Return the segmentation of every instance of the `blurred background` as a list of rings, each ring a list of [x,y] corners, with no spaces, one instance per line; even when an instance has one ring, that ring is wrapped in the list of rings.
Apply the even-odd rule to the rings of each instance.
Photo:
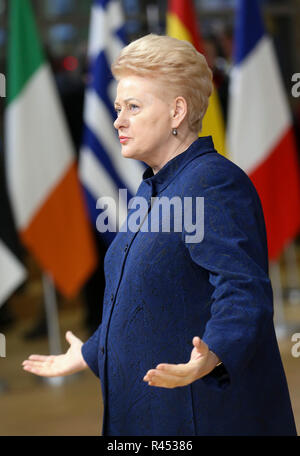
[[[168,34],[190,40],[205,55],[214,75],[215,90],[202,134],[212,134],[218,151],[239,164],[254,182],[262,200],[267,226],[270,261],[270,274],[274,291],[275,327],[290,391],[298,432],[300,432],[300,350],[294,346],[300,338],[300,193],[299,163],[300,143],[300,91],[295,85],[300,79],[300,0],[266,0],[258,2],[263,20],[264,33],[272,38],[274,53],[271,60],[258,67],[253,78],[245,77],[249,55],[245,50],[249,24],[259,37],[262,33],[258,17],[253,19],[239,0],[197,0],[193,1],[141,0],[0,0],[0,72],[6,77],[1,79],[0,120],[0,332],[5,336],[6,344],[0,348],[0,435],[99,435],[101,431],[102,409],[101,389],[97,378],[89,371],[61,379],[43,379],[24,372],[20,364],[32,353],[57,354],[66,351],[65,331],[69,329],[84,341],[95,331],[101,321],[104,286],[103,260],[113,234],[97,232],[95,222],[100,211],[95,208],[99,196],[116,195],[119,188],[128,188],[128,198],[136,191],[143,169],[143,165],[123,163],[119,153],[120,147],[111,126],[114,118],[112,103],[115,86],[109,71],[109,64],[125,44],[148,33]],[[247,112],[251,102],[254,115],[238,119],[235,109]],[[252,131],[265,130],[267,137],[252,141]],[[235,88],[237,70],[246,84]],[[261,91],[264,83],[272,88],[265,97]],[[252,158],[250,146],[259,149],[259,156]],[[243,28],[237,26],[239,18],[244,14]],[[250,49],[253,62],[256,49]],[[268,76],[275,81],[268,85]],[[261,126],[253,125],[258,118]]]

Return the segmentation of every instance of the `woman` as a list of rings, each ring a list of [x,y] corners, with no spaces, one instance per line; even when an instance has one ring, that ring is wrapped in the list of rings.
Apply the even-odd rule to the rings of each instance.
[[[122,228],[109,248],[105,260],[106,285],[102,323],[85,345],[69,331],[66,336],[70,346],[66,354],[58,356],[31,355],[24,363],[24,369],[38,375],[67,375],[89,367],[101,380],[104,405],[103,435],[297,435],[286,381],[273,326],[272,290],[268,276],[268,261],[264,220],[258,196],[252,184],[242,170],[216,152],[211,137],[197,138],[212,89],[212,76],[205,59],[191,44],[164,36],[149,35],[135,41],[124,49],[112,67],[118,86],[115,107],[118,116],[114,124],[118,132],[124,157],[140,160],[148,165],[137,193],[148,204],[136,231]],[[163,209],[161,218],[157,206],[163,199],[169,203],[175,196],[180,202],[192,201],[178,218],[174,211]],[[205,236],[192,237],[202,223]],[[165,221],[170,222],[170,230],[163,230]],[[137,208],[133,205],[128,215],[128,220]],[[180,231],[173,224],[182,221]],[[201,209],[204,200],[204,219]]]

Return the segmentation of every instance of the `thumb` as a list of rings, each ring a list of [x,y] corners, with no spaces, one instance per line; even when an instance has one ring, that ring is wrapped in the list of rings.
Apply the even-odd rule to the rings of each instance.
[[[71,331],[67,331],[65,335],[66,339],[69,343],[70,344],[74,342],[74,341],[78,339],[77,338]]]
[[[202,340],[201,341],[200,337],[197,336],[193,338],[193,344],[195,348],[196,348],[198,353],[202,355],[206,355],[208,353],[209,349],[208,345]]]

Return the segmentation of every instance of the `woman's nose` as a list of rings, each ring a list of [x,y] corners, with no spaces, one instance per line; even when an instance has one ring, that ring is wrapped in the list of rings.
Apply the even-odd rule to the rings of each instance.
[[[120,112],[118,116],[114,122],[114,126],[117,130],[118,129],[121,127],[127,127],[128,125],[128,118],[127,120],[124,114]]]

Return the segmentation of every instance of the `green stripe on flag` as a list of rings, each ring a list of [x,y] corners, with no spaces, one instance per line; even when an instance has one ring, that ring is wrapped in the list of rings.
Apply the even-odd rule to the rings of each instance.
[[[7,100],[8,105],[21,91],[26,83],[37,69],[44,63],[45,59],[34,18],[32,7],[29,0],[9,0],[9,35],[8,58],[8,67]]]

